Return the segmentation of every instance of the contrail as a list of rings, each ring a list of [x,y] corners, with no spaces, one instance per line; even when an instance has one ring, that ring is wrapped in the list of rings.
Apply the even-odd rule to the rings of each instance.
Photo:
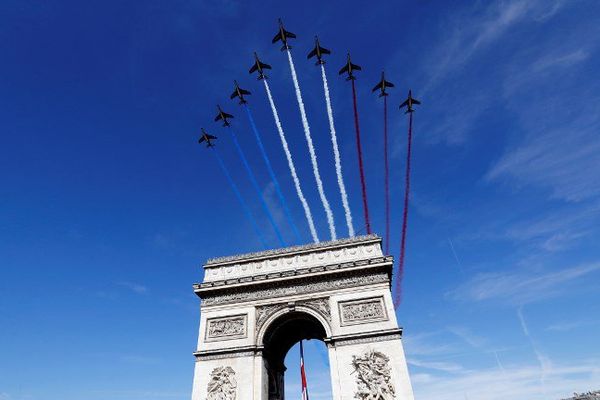
[[[335,127],[327,78],[326,76],[324,64],[321,62],[321,69],[326,105],[333,148],[335,161],[335,165],[338,184],[341,194],[343,206],[344,208],[346,221],[350,237],[354,237],[355,233],[352,221],[351,211],[349,206],[347,194],[342,174],[342,168]]]
[[[254,230],[262,244],[265,249],[268,248],[266,241],[256,222],[256,221],[250,210],[250,209],[239,191],[228,170],[225,164],[219,154],[217,150],[213,146],[213,153],[219,164],[231,188],[243,209]]]
[[[404,272],[405,249],[406,245],[407,225],[409,201],[410,185],[410,173],[412,144],[412,136],[413,114],[411,111],[409,115],[408,142],[407,147],[406,167],[405,178],[405,190],[402,227],[400,251],[400,254],[398,266],[398,274],[396,278],[396,293],[394,301],[395,309],[397,309],[401,301],[402,291],[402,283]]]
[[[270,222],[274,229],[280,243],[283,247],[287,246],[282,236],[266,203],[263,195],[259,185],[254,174],[251,169],[247,159],[239,143],[236,135],[232,129],[229,129],[232,139],[244,166],[251,181],[258,195],[261,202],[263,208]]]
[[[387,95],[384,96],[384,166],[384,185],[385,207],[385,248],[386,254],[389,254],[390,232],[390,207],[389,184],[389,170],[388,149],[387,108]]]
[[[288,60],[293,81],[295,87],[295,91],[300,112],[305,135],[309,151],[315,178],[320,198],[323,204],[326,214],[330,230],[331,240],[337,240],[333,215],[328,201],[325,195],[322,182],[319,171],[316,155],[311,137],[310,130],[300,89],[297,76],[291,54],[291,50],[287,49]]]
[[[275,189],[282,205],[287,219],[299,243],[302,241],[300,234],[295,223],[294,222],[286,200],[282,192],[279,182],[273,169],[269,158],[264,147],[261,136],[255,122],[251,110],[247,104],[245,107],[249,121],[256,138],[259,147],[263,158],[272,181],[274,184]]]
[[[296,191],[303,208],[308,223],[312,238],[315,243],[319,243],[319,239],[315,227],[311,211],[307,201],[303,194],[298,176],[297,175],[295,167],[281,123],[278,114],[270,89],[269,85],[266,79],[263,79],[266,93],[270,104],[277,129],[279,134],[283,149],[287,159],[289,168],[295,185]]]
[[[362,195],[364,213],[365,223],[367,231],[367,234],[371,234],[371,230],[369,214],[366,185],[364,169],[363,165],[361,140],[358,114],[357,101],[356,91],[355,86],[355,80],[351,78],[353,101],[354,120],[355,126],[357,151],[358,157],[360,178]]]

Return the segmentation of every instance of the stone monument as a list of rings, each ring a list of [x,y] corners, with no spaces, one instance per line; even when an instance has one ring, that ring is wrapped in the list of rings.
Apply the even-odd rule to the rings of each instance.
[[[398,326],[393,306],[390,289],[393,259],[382,254],[380,237],[373,235],[352,238],[208,260],[204,266],[205,273],[204,282],[194,285],[194,291],[201,299],[201,318],[194,376],[192,400],[284,400],[284,359],[289,349],[301,339],[316,339],[327,343],[333,400],[414,400],[402,343],[402,330]]]

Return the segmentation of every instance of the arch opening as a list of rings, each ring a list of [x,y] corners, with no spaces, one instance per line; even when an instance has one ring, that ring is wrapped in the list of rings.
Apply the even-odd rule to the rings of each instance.
[[[292,347],[302,340],[306,340],[315,339],[319,341],[324,342],[327,336],[326,329],[318,319],[308,313],[297,311],[291,311],[275,319],[269,326],[265,332],[263,342],[263,356],[268,378],[268,400],[283,400],[285,397],[285,376],[286,368],[285,364],[286,356]],[[292,357],[297,360],[298,357]]]

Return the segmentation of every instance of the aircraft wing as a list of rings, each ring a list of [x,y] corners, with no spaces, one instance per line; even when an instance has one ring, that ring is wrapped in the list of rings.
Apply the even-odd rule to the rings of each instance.
[[[347,64],[339,71],[339,75],[343,75],[342,74],[349,71],[349,64]]]
[[[384,81],[386,86],[389,87],[394,87],[394,84],[388,81]]]
[[[325,48],[321,47],[320,46],[320,50],[322,54],[331,54],[331,51]]]
[[[278,32],[276,36],[272,39],[272,43],[275,43],[283,38],[281,36],[281,32],[282,31]]]
[[[317,49],[316,47],[308,54],[307,59],[309,59],[317,55]]]
[[[230,114],[224,112],[223,114],[225,117],[226,118],[234,118],[234,116]]]
[[[357,70],[361,70],[361,67],[357,65],[351,63],[352,69]]]
[[[222,114],[220,113],[215,117],[214,121],[218,121],[222,119]]]
[[[240,88],[239,90],[242,95],[250,95],[251,93],[250,91],[243,89]]]
[[[201,143],[205,141],[206,140],[206,136],[204,135],[202,135],[198,141],[198,143]]]
[[[205,135],[209,138],[208,139],[212,140],[216,140],[217,138],[218,137],[209,134]]]
[[[271,65],[264,63],[260,62],[260,65],[262,69],[272,69]]]
[[[421,102],[415,99],[412,99],[412,103],[415,104],[420,105],[421,103]]]
[[[286,38],[296,38],[296,35],[295,34],[288,31],[285,31],[284,29],[284,31]]]
[[[382,88],[383,84],[383,82],[379,82],[376,86],[373,87],[372,92],[376,92],[375,91]]]
[[[406,100],[398,107],[402,108],[406,106],[408,106],[408,99]]]
[[[250,68],[249,72],[250,74],[256,71],[257,71],[258,67],[257,63],[256,63]]]
[[[235,91],[230,95],[230,99],[233,99],[238,96],[238,95],[237,91]]]

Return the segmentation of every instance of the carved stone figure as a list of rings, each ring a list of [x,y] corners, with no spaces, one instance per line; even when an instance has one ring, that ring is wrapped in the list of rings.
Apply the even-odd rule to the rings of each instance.
[[[210,374],[211,378],[208,384],[207,395],[207,400],[236,400],[237,382],[235,378],[235,372],[231,367],[227,366],[225,367],[216,367]]]
[[[369,350],[359,356],[353,356],[352,365],[356,374],[357,389],[354,398],[361,400],[393,400],[395,397],[395,389],[391,380],[391,371],[389,365],[389,359],[385,354],[373,350]]]
[[[374,298],[365,300],[355,301],[340,304],[341,308],[342,323],[353,323],[361,321],[367,322],[377,320],[386,320],[387,318],[384,308],[382,298]]]

